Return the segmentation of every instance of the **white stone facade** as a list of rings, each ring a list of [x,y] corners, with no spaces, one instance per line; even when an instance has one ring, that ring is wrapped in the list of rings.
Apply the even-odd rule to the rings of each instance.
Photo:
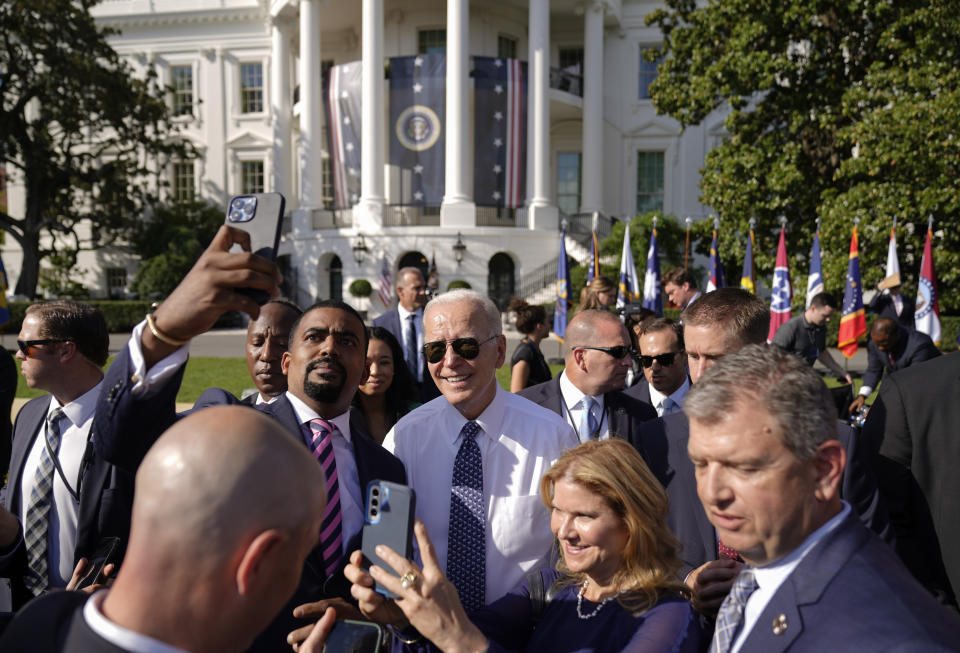
[[[596,211],[615,217],[634,216],[638,210],[638,186],[656,180],[659,164],[661,184],[646,201],[659,203],[664,212],[699,218],[709,210],[698,202],[699,171],[707,151],[722,137],[722,115],[682,133],[677,122],[657,115],[649,99],[641,99],[641,48],[659,43],[658,30],[644,26],[644,18],[658,3],[629,1],[505,0],[484,3],[461,0],[228,0],[105,0],[93,10],[100,23],[122,31],[110,41],[139,71],[152,66],[164,83],[180,82],[181,94],[191,94],[190,110],[177,119],[203,155],[193,166],[194,192],[221,205],[262,176],[264,190],[283,192],[290,215],[280,251],[289,258],[297,301],[304,303],[341,291],[347,301],[350,281],[365,277],[376,287],[383,253],[394,273],[404,256],[416,252],[436,260],[442,289],[453,279],[464,279],[480,292],[488,289],[489,264],[494,256],[513,265],[514,291],[548,302],[553,288],[533,294],[532,273],[557,258],[561,210]],[[421,215],[420,209],[393,207],[386,170],[388,83],[377,76],[383,58],[419,53],[426,30],[445,30],[447,63],[446,192],[438,215]],[[501,56],[513,44],[517,58],[528,61],[527,209],[517,211],[510,227],[494,226],[472,199],[473,140],[468,56]],[[327,156],[321,80],[323,65],[363,61],[363,158],[360,202],[350,211],[334,213],[325,209],[324,160]],[[109,252],[91,252],[80,257],[87,287],[97,296],[107,296],[107,267],[124,267],[132,280],[136,262],[118,262]],[[550,87],[551,72],[574,59],[581,48],[582,95]],[[580,155],[579,193],[558,198],[558,156]],[[13,283],[19,271],[18,255],[9,237],[2,253]],[[374,315],[384,310],[375,294],[357,304]],[[361,263],[355,261],[354,248],[361,234],[367,251]],[[461,263],[455,260],[453,246],[460,237],[466,246]],[[171,188],[184,187],[185,170],[174,185],[175,166],[169,164]],[[568,252],[579,259],[586,252],[568,237]],[[11,179],[10,210],[23,200]],[[255,89],[245,102],[242,88]],[[254,101],[257,81],[262,105]],[[329,270],[336,257],[341,270]]]

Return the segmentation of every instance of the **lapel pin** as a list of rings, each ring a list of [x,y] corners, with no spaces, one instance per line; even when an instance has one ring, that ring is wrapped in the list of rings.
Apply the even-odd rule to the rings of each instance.
[[[780,635],[784,633],[788,627],[786,615],[781,613],[780,615],[776,617],[773,621],[773,633],[776,635]]]

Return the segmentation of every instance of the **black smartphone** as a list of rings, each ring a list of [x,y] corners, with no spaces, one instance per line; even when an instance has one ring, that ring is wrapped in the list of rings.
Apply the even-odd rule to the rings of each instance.
[[[101,577],[103,569],[107,564],[118,564],[122,553],[121,548],[121,541],[119,537],[109,536],[101,539],[94,553],[89,559],[89,567],[87,572],[79,583],[76,589],[80,590],[92,585],[104,582],[105,579]]]
[[[377,545],[384,544],[406,558],[411,560],[413,552],[412,542],[415,513],[415,492],[408,486],[381,480],[373,480],[367,485],[365,520],[362,535],[362,551],[366,568],[374,563],[389,572],[393,567],[386,563],[374,552]],[[375,590],[390,598],[396,598],[396,595],[377,582]]]
[[[380,653],[383,639],[383,628],[378,624],[371,622],[348,620],[337,621],[327,638],[323,649],[323,653]]]
[[[244,230],[250,235],[251,252],[273,261],[275,261],[280,238],[285,207],[285,199],[280,193],[258,193],[232,197],[228,205],[225,222],[230,226]],[[246,288],[243,292],[262,305],[269,299],[269,295],[264,291]]]

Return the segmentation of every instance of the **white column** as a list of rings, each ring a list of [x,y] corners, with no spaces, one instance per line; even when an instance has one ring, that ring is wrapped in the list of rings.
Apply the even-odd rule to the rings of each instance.
[[[291,122],[290,59],[289,36],[280,17],[272,16],[271,21],[271,85],[273,140],[273,189],[287,197],[288,210],[293,199],[291,195],[292,183],[291,167]]]
[[[602,2],[592,2],[585,7],[584,19],[585,27],[584,67],[583,74],[584,84],[582,138],[582,181],[581,212],[601,211],[603,207],[603,61],[603,28],[604,6]]]
[[[384,201],[384,172],[385,154],[383,125],[384,117],[383,67],[383,0],[362,0],[362,75],[361,196],[359,204],[354,210],[355,226],[361,230],[374,229],[382,225],[382,216]]]
[[[300,0],[300,121],[301,143],[300,155],[301,185],[300,207],[304,209],[318,208],[322,206],[322,153],[323,132],[322,128],[323,110],[321,61],[321,0]]]
[[[469,159],[471,149],[468,100],[469,88],[469,0],[447,0],[446,99],[445,178],[445,191],[441,209],[441,226],[462,227],[475,225],[475,207],[472,200]]]
[[[530,229],[557,229],[558,209],[550,203],[550,114],[549,101],[550,57],[550,33],[549,0],[529,0],[529,43],[528,54],[529,96],[527,166],[528,225]]]

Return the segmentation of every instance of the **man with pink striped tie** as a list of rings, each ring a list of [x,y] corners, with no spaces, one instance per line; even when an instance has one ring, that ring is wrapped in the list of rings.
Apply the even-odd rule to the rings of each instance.
[[[282,356],[282,369],[288,380],[288,390],[272,403],[255,407],[276,419],[313,454],[326,473],[328,503],[320,535],[324,539],[309,555],[295,596],[254,643],[253,651],[286,651],[286,633],[309,622],[293,618],[294,607],[302,617],[309,617],[316,606],[322,612],[330,598],[349,599],[349,585],[341,572],[348,552],[360,548],[360,533],[363,522],[363,489],[374,478],[405,484],[406,476],[402,463],[371,439],[350,412],[350,403],[366,373],[367,331],[359,314],[344,302],[328,300],[314,304],[292,325],[287,353]],[[98,446],[105,458],[134,471],[153,442],[176,418],[173,404],[187,358],[189,340],[210,328],[220,314],[228,310],[242,310],[256,316],[259,307],[236,289],[250,287],[277,293],[278,273],[274,264],[254,255],[229,251],[233,243],[246,243],[245,233],[224,226],[181,284],[134,332],[126,350],[121,352],[107,373],[99,405],[109,416],[95,426]]]

